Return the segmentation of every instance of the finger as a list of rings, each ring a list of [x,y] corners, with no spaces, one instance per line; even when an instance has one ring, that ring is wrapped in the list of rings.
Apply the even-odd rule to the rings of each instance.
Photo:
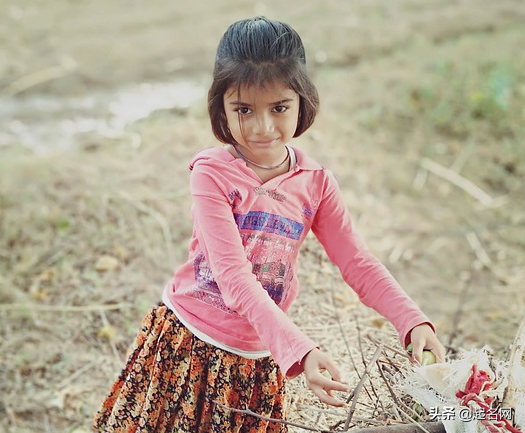
[[[316,388],[312,388],[312,390],[317,397],[318,397],[320,401],[326,404],[337,407],[341,407],[345,406],[345,402],[334,397],[328,392],[323,389],[324,388],[314,387]]]
[[[446,358],[446,349],[440,344],[439,343],[435,349],[433,349],[433,352],[436,357],[436,361],[439,363],[445,362]]]
[[[327,361],[325,366],[326,370],[329,374],[331,376],[332,380],[338,382],[343,383],[341,374],[339,369],[331,361]]]
[[[415,362],[420,365],[421,365],[422,361],[422,355],[424,347],[424,345],[422,342],[416,341],[417,342],[413,342],[412,357]]]
[[[349,386],[345,383],[332,380],[333,381],[330,381],[328,385],[324,386],[324,389],[332,391],[347,392],[351,391],[350,390]]]
[[[435,334],[432,337],[427,340],[427,343],[425,347],[425,350],[430,350],[435,356],[437,364],[438,363],[440,363],[445,362],[446,354],[446,349],[441,343]]]
[[[347,384],[343,382],[334,380],[323,375],[318,373],[309,378],[312,389],[314,387],[329,390],[345,392],[348,392],[349,388]]]

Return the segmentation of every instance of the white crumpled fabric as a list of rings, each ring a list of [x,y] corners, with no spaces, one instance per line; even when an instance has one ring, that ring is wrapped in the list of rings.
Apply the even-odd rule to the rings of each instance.
[[[482,392],[480,397],[495,397],[501,402],[508,384],[509,370],[508,363],[491,358],[488,347],[484,347],[480,350],[464,351],[458,359],[442,363],[416,367],[404,379],[399,381],[398,387],[422,405],[428,411],[434,420],[439,420],[443,423],[447,433],[481,433],[487,431],[487,427],[479,420],[479,416],[472,416],[470,421],[466,413],[470,413],[465,406],[460,406],[460,399],[456,397],[456,391],[464,391],[467,382],[472,373],[473,365],[477,365],[478,369],[486,372],[494,383],[491,389]],[[514,419],[517,428],[522,430],[525,426],[525,369],[521,366],[521,370],[514,368],[513,375],[519,375],[520,385],[516,394],[517,398],[513,401]]]

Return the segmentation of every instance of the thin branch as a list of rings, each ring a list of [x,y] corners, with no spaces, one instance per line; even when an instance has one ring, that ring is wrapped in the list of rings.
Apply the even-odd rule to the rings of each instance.
[[[402,408],[402,406],[410,410],[415,413],[415,412],[412,408],[408,408],[402,401],[398,399],[391,385],[387,379],[382,368],[385,364],[381,365],[378,361],[376,361],[380,374],[395,404],[395,408],[398,413],[398,417],[400,413],[401,414],[412,422],[415,422],[412,417],[409,416]],[[421,430],[427,433],[429,433],[427,428],[421,426]],[[418,425],[420,424],[416,422]]]
[[[376,363],[378,367],[380,375],[382,378],[394,402],[397,406],[400,406],[400,402],[392,388],[384,373],[382,366],[379,362],[380,361],[376,361]]]
[[[353,433],[419,433],[422,431],[428,433],[446,433],[444,426],[441,422],[425,422],[427,423],[414,424],[401,424],[389,426],[379,427],[374,427],[352,430]]]
[[[391,346],[384,343],[381,344],[383,344],[383,348],[393,352],[394,353],[410,360],[412,358],[404,351],[399,350]],[[367,333],[367,338],[374,343],[376,346],[380,344],[379,343],[372,335],[368,334]]]
[[[362,363],[366,368],[366,362],[364,358],[363,342],[359,320],[358,315],[354,315],[355,319],[357,332],[358,336],[358,342],[362,359]],[[373,383],[371,380],[370,385],[372,392],[376,399],[372,399],[369,392],[366,387],[365,390],[369,396],[371,401],[375,401],[374,412],[377,410],[377,405],[380,404],[384,411],[381,400],[377,394]]]
[[[524,314],[512,346],[509,362],[510,362],[508,379],[509,381],[507,388],[505,390],[502,403],[502,407],[516,407],[519,403],[520,399],[519,395],[520,393],[520,389],[518,377],[522,376],[523,366],[522,368],[525,349],[525,314]]]
[[[73,374],[68,377],[64,379],[58,384],[56,386],[57,389],[61,389],[66,387],[70,383],[94,366],[97,362],[98,360],[96,359],[86,364],[82,367],[76,370]]]
[[[509,277],[507,272],[501,269],[490,257],[486,250],[483,246],[476,232],[477,221],[474,220],[466,215],[462,216],[465,218],[468,223],[473,229],[465,234],[467,241],[475,254],[479,262],[487,269],[493,273],[495,277],[504,282],[508,282]]]
[[[494,199],[471,181],[462,176],[458,173],[435,162],[427,158],[423,158],[421,161],[421,166],[430,172],[448,181],[466,192],[476,199],[486,207],[494,207],[503,203],[499,199]]]
[[[356,329],[358,342],[359,350],[361,354],[361,360],[364,367],[366,368],[366,362],[364,356],[364,352],[362,342],[361,334],[361,330],[359,320],[357,314],[354,314],[355,325]]]
[[[336,411],[338,410],[330,409],[324,409],[319,407],[304,403],[296,403],[295,405],[298,409],[299,410],[306,410],[314,412],[321,412],[325,415],[336,416],[341,416],[341,412]]]
[[[223,404],[213,400],[213,403],[227,410],[232,412],[239,413],[251,416],[265,421],[278,423],[287,425],[299,428],[310,431],[321,433],[331,433],[327,430],[322,430],[315,427],[311,427],[300,424],[295,422],[279,419],[267,417],[256,413],[248,409],[237,409],[229,407]]]
[[[377,346],[377,348],[372,358],[369,363],[366,367],[365,371],[362,377],[354,391],[353,394],[352,402],[349,413],[344,426],[344,431],[348,431],[350,423],[355,410],[359,393],[362,388],[367,377],[375,363],[379,357],[383,349],[383,345]]]
[[[336,304],[335,299],[335,292],[334,290],[333,277],[330,281],[331,292],[332,298],[332,302],[334,306],[334,313],[344,342],[346,347],[347,351],[349,357],[355,372],[360,380],[363,379],[358,370],[354,359],[352,355],[346,334],[342,325]],[[348,396],[348,402],[354,396],[355,390]],[[373,400],[369,393],[365,387],[365,391],[370,399]],[[363,362],[364,365],[364,359]]]
[[[392,425],[388,426],[371,427],[352,430],[353,433],[419,433],[423,432],[428,433],[446,433],[443,424],[440,422],[428,422],[426,423],[416,423]],[[291,426],[319,433],[331,433],[331,430],[321,430],[317,428],[303,425],[294,422],[266,417],[258,414],[250,410],[235,409],[227,406],[214,400],[213,403],[229,411],[255,417],[262,420],[270,422],[274,422]]]
[[[405,403],[401,401],[401,406],[397,406],[398,411],[411,423],[407,426],[411,426],[417,429],[412,431],[418,431],[420,430],[426,433],[432,433],[432,429],[427,428],[436,428],[444,433],[446,433],[443,424],[439,422],[420,423],[413,418],[414,415],[418,416],[414,409],[408,407]],[[412,413],[411,417],[404,409],[403,411],[402,405]],[[401,424],[406,426],[407,424]]]
[[[63,77],[73,72],[77,67],[76,61],[69,57],[65,57],[59,65],[51,66],[36,72],[31,73],[16,80],[0,91],[10,97],[15,96],[37,85]]]
[[[490,268],[492,264],[492,261],[486,251],[483,247],[478,237],[474,231],[468,231],[465,236],[468,242],[475,254],[478,259],[485,267]]]

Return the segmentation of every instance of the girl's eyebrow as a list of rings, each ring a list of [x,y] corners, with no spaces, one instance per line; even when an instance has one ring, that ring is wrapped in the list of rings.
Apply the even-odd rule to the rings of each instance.
[[[275,102],[272,102],[268,104],[270,106],[281,105],[285,103],[292,102],[295,100],[291,98],[287,98],[287,99],[280,100]],[[238,100],[228,103],[231,105],[240,105],[249,107],[252,105],[241,101],[236,101]]]

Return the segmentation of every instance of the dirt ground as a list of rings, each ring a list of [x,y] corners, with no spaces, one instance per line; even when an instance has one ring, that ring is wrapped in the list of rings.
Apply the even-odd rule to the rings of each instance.
[[[313,127],[295,143],[335,173],[355,222],[370,247],[433,320],[452,357],[459,350],[489,345],[497,356],[505,357],[525,309],[525,3],[518,1],[461,0],[400,0],[226,1],[88,2],[67,0],[0,3],[0,117],[0,206],[0,430],[7,432],[88,432],[90,421],[118,370],[146,309],[158,300],[164,282],[184,259],[190,231],[187,163],[200,147],[215,145],[209,127],[204,96],[185,108],[162,108],[112,134],[86,133],[74,139],[68,149],[55,149],[53,140],[43,141],[37,150],[24,142],[24,135],[11,134],[23,125],[44,124],[50,130],[59,130],[58,114],[43,115],[35,106],[43,97],[58,102],[105,94],[139,83],[193,82],[207,87],[217,41],[231,21],[260,14],[291,23],[303,37],[313,78],[320,92],[322,108]],[[341,280],[314,238],[309,238],[303,250],[301,269],[302,292],[290,313],[301,327],[335,357],[354,386],[380,340],[400,350],[390,326],[361,304]],[[290,383],[290,420],[322,429],[339,429],[345,414],[320,407],[299,378]],[[378,393],[367,392],[353,425],[372,425],[402,422],[377,384]],[[404,357],[390,350],[390,361],[405,363]],[[9,107],[21,107],[15,120]]]

